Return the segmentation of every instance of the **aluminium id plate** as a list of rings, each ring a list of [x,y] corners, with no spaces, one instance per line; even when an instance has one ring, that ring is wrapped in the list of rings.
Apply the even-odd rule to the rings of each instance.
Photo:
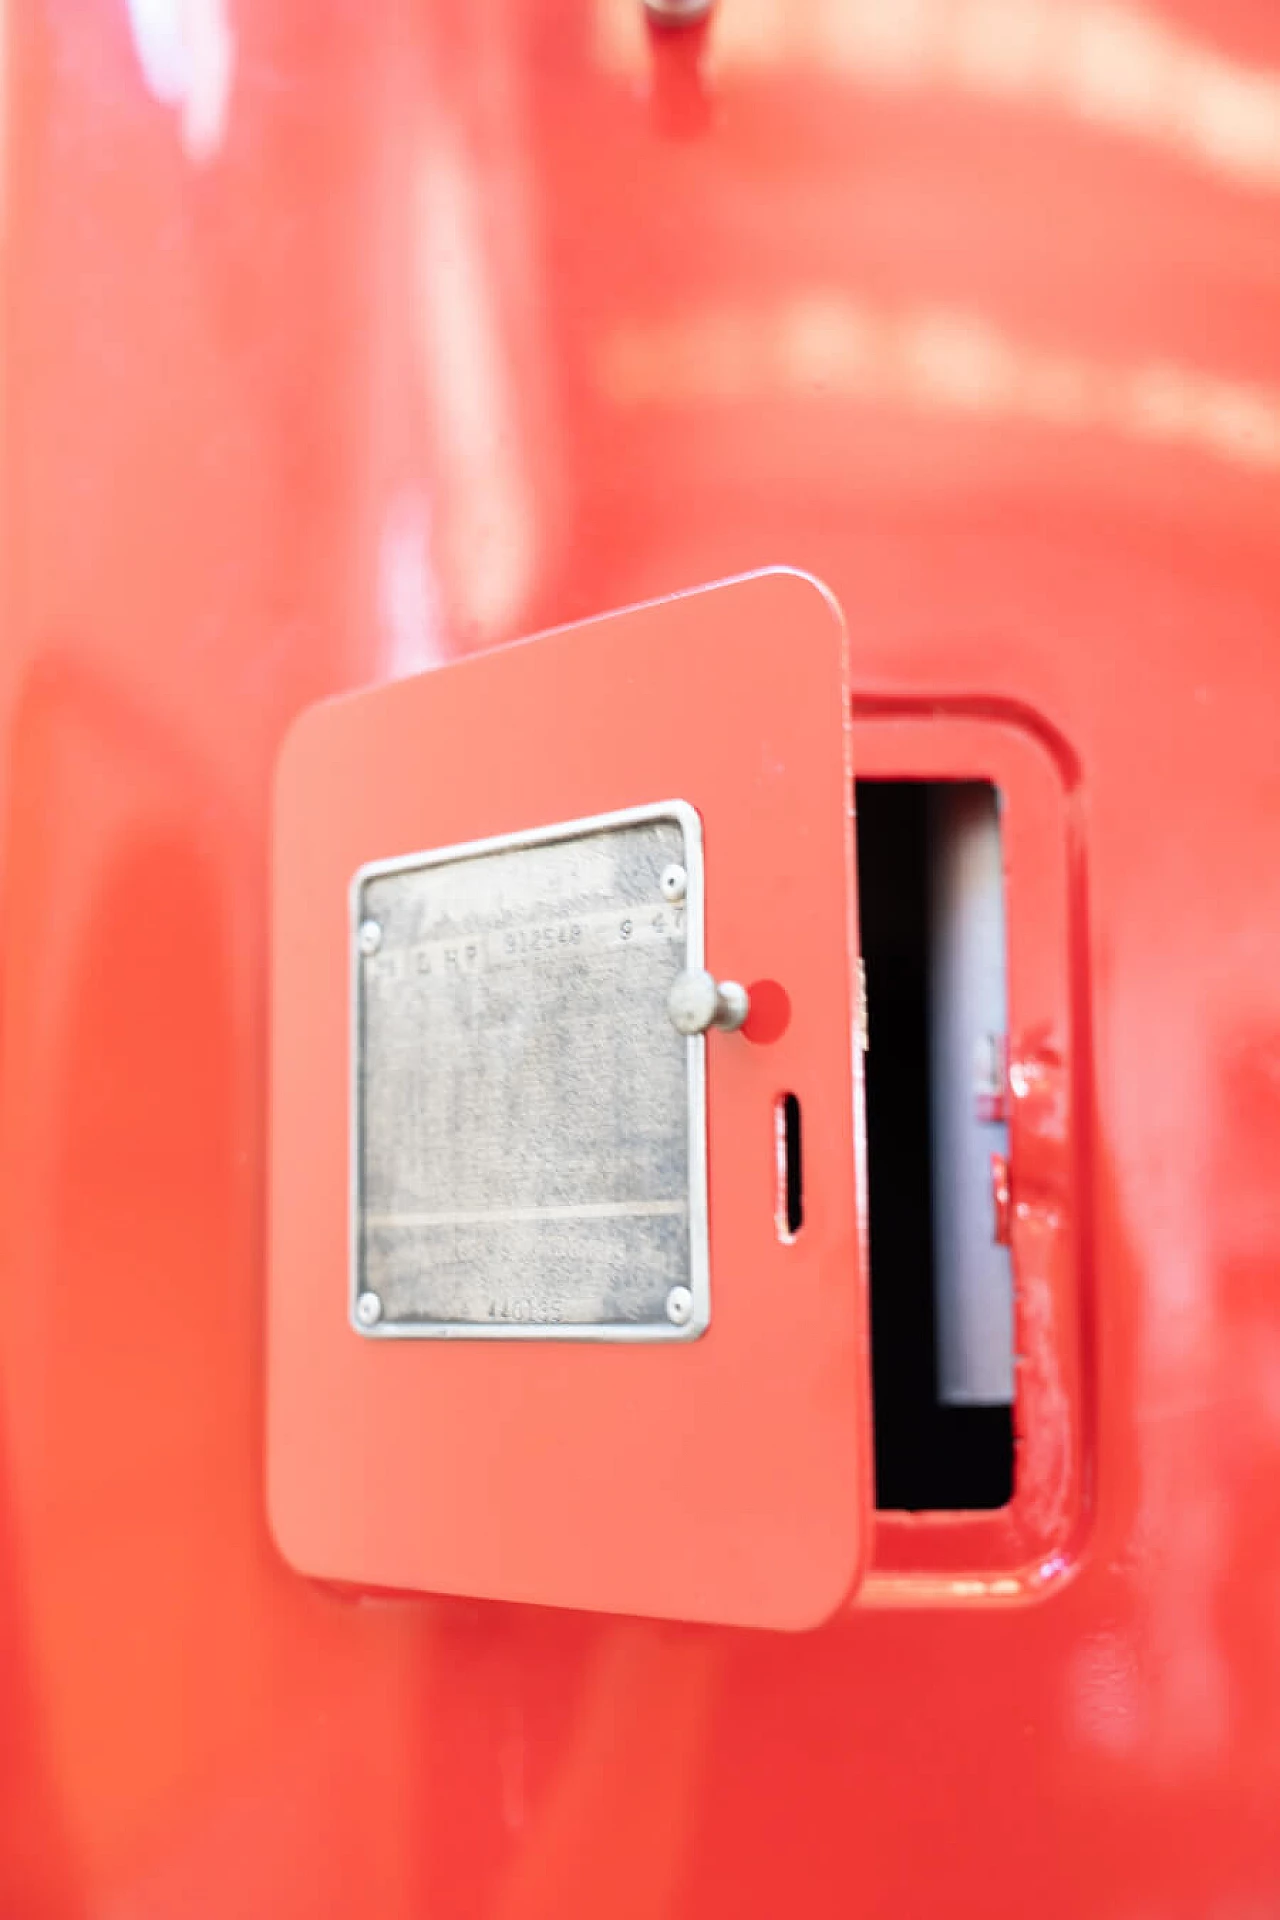
[[[704,1040],[677,1035],[665,1005],[678,972],[703,965],[703,872],[700,819],[688,803],[673,802],[364,867],[351,887],[354,1001],[352,1326],[371,1336],[675,1340],[697,1336],[708,1322]],[[663,873],[674,866],[686,873],[683,901],[663,894]]]

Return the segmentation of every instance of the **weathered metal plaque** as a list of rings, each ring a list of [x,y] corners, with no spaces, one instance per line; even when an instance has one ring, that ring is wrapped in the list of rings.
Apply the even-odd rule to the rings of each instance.
[[[703,1042],[676,1034],[665,1005],[675,975],[703,963],[701,827],[694,809],[678,802],[366,867],[353,882],[354,1054],[353,1326],[375,1336],[690,1338],[708,1320]]]

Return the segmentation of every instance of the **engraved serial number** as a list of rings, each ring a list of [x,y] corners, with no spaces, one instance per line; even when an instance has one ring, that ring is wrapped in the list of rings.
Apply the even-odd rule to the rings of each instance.
[[[608,909],[563,920],[535,923],[445,940],[421,941],[406,947],[387,947],[365,962],[366,979],[386,985],[416,977],[426,980],[458,978],[545,957],[678,941],[685,933],[685,911],[682,906],[644,906],[629,910]]]
[[[527,927],[508,930],[500,936],[503,957],[515,957],[583,944],[585,936],[584,924],[579,920],[534,927]]]
[[[521,1324],[560,1324],[564,1316],[559,1304],[552,1300],[540,1301],[528,1298],[515,1298],[488,1302],[487,1317],[493,1321]]]

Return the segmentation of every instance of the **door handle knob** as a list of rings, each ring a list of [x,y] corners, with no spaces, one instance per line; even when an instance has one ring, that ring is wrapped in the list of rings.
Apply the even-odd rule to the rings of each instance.
[[[667,1003],[668,1014],[678,1033],[693,1037],[714,1028],[728,1033],[742,1028],[749,1012],[749,998],[746,988],[734,981],[717,981],[709,971],[690,970],[679,973],[670,990]]]

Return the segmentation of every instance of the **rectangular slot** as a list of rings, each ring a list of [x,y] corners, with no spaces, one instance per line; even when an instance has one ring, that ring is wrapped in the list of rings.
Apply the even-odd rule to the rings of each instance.
[[[991,1159],[1009,1151],[1004,1102],[1005,995],[1004,906],[998,793],[983,782],[865,780],[856,789],[861,939],[867,986],[866,1106],[877,1507],[884,1509],[967,1510],[999,1508],[1012,1497],[1014,1471],[1012,1277],[1008,1248],[997,1241]]]
[[[777,1189],[775,1215],[779,1239],[788,1244],[794,1242],[803,1224],[803,1180],[800,1105],[794,1093],[780,1095],[775,1106],[775,1134]]]

